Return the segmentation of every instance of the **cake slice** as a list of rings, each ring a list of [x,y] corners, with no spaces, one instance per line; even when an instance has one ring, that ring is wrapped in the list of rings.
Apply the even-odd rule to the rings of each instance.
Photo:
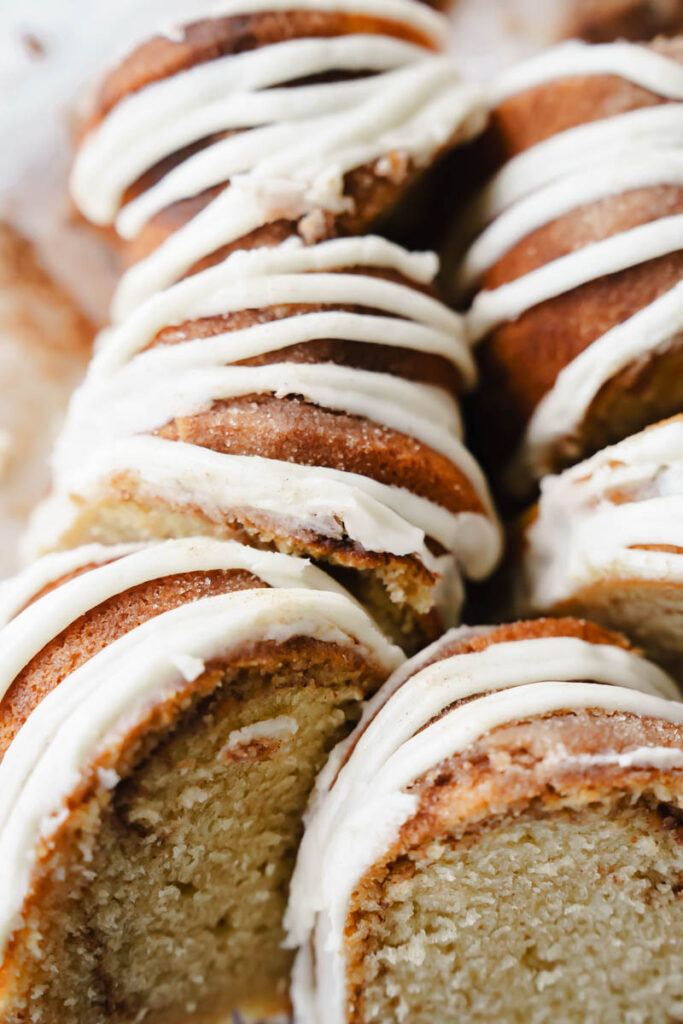
[[[540,1024],[548,1021],[650,1024],[680,1019],[683,1008],[683,705],[669,676],[634,653],[618,635],[579,620],[559,619],[456,630],[399,670],[372,701],[357,732],[335,752],[319,780],[293,882],[288,917],[290,940],[301,946],[292,990],[299,1024],[364,1024],[408,1021],[412,1024]]]
[[[678,415],[608,448],[556,476],[545,477],[541,484],[541,496],[522,538],[522,554],[516,563],[517,609],[562,615],[579,614],[625,632],[653,658],[683,680],[683,415]]]
[[[402,659],[357,604],[323,573],[301,560],[205,538],[109,548],[93,545],[42,559],[2,588],[0,646],[0,1016],[5,1024],[24,1022],[87,1024],[223,1020],[237,1008],[260,1013],[287,1009],[290,954],[282,949],[282,918],[308,794],[328,752],[359,718],[362,702]]]

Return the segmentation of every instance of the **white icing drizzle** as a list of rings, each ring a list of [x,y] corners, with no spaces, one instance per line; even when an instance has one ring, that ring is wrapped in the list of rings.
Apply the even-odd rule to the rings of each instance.
[[[7,578],[0,583],[0,627],[3,627],[43,590],[67,576],[87,565],[98,566],[138,550],[142,545],[133,543],[106,546],[95,543],[69,550],[51,553],[31,563],[15,576]]]
[[[302,946],[293,991],[297,1020],[305,1024],[344,1024],[346,993],[344,949],[344,927],[350,896],[361,877],[390,847],[401,827],[418,809],[420,797],[407,791],[411,784],[446,758],[459,754],[496,727],[553,713],[583,709],[646,716],[683,725],[683,704],[674,699],[678,690],[667,675],[629,651],[567,637],[550,637],[493,644],[481,652],[451,656],[405,677],[422,663],[424,654],[404,666],[371,701],[355,734],[335,752],[319,779],[292,885],[287,920],[290,944]],[[680,766],[678,758],[672,763],[670,748],[641,747],[623,754],[633,766],[665,770]],[[474,699],[442,714],[451,705],[468,697]],[[457,632],[433,647],[433,651],[458,636]]]
[[[481,191],[468,208],[466,219],[466,231],[479,231],[516,202],[553,182],[590,166],[604,168],[606,163],[630,158],[636,149],[675,150],[683,144],[683,118],[680,103],[670,103],[635,110],[579,125],[552,136],[511,158]]]
[[[529,421],[523,441],[506,475],[510,489],[524,488],[530,480],[539,479],[553,468],[553,447],[563,438],[570,437],[580,426],[584,415],[603,386],[628,366],[642,359],[651,358],[680,340],[683,329],[683,280],[631,317],[612,328],[590,345],[561,370],[549,392],[543,397]]]
[[[225,348],[235,351],[227,361],[233,362],[320,337],[394,345],[441,355],[457,367],[468,384],[474,381],[474,365],[464,342],[462,318],[432,297],[412,287],[377,277],[342,272],[358,266],[397,272],[418,284],[428,284],[439,269],[436,257],[430,253],[411,253],[376,236],[332,240],[308,247],[293,239],[277,247],[235,252],[217,266],[193,276],[151,297],[119,325],[102,333],[88,377],[110,373],[150,343],[161,329],[196,319],[278,304],[360,305],[379,312],[377,316],[344,313],[339,311],[306,314],[229,333]],[[202,339],[202,347],[220,344],[215,338]]]
[[[471,207],[466,230],[482,230],[464,257],[453,287],[461,297],[471,291],[485,272],[534,231],[587,204],[639,188],[683,185],[683,103],[683,65],[640,45],[621,43],[592,46],[571,41],[504,73],[490,88],[491,99],[496,103],[526,89],[573,75],[616,75],[672,102],[606,117],[562,131],[515,156],[488,184]],[[647,360],[679,343],[683,320],[683,292],[679,284],[594,341],[559,373],[558,377],[533,414],[506,477],[512,490],[521,493],[553,466],[557,444],[578,433],[590,406],[604,385],[632,363]],[[683,215],[677,214],[636,226],[563,255],[497,288],[478,293],[465,320],[472,340],[478,341],[506,321],[514,320],[535,306],[589,282],[679,250],[683,236]]]
[[[154,377],[155,391],[150,395],[148,374],[119,374],[101,388],[86,388],[72,404],[68,425],[60,440],[67,464],[79,461],[89,450],[122,436],[150,432],[177,417],[190,416],[207,409],[216,401],[254,394],[271,394],[280,398],[299,394],[312,404],[366,418],[417,439],[444,454],[466,471],[481,474],[476,464],[459,439],[461,424],[457,404],[441,389],[413,383],[391,375],[328,364],[315,365],[284,362],[257,367],[208,367],[192,368],[182,375],[165,372],[163,356],[173,349],[155,350],[162,358],[155,361],[162,371]],[[59,448],[53,464],[60,474]]]
[[[683,554],[667,551],[643,550],[642,545],[683,547],[683,416],[650,428],[604,450],[559,475],[546,477],[542,483],[537,517],[528,530],[523,579],[528,599],[536,609],[547,609],[594,582],[613,580],[647,580],[670,584],[683,584]],[[624,502],[619,496],[625,493],[632,499]]]
[[[189,687],[180,665],[227,658],[247,642],[271,640],[279,643],[299,634],[353,648],[388,672],[402,661],[403,655],[386,640],[363,611],[342,592],[303,588],[299,589],[255,590],[206,598],[161,614],[119,638],[70,675],[43,699],[12,742],[0,766],[0,868],[4,884],[0,892],[0,953],[20,920],[18,915],[29,887],[41,839],[56,831],[64,817],[66,800],[98,758],[113,753],[135,724],[153,708]],[[114,780],[109,769],[100,774],[102,786]]]
[[[597,278],[623,270],[678,250],[683,236],[683,214],[676,214],[646,223],[588,245],[579,250],[560,257],[498,288],[479,292],[466,317],[472,341],[478,341],[503,322],[516,319],[523,313],[538,304]]]
[[[149,546],[121,545],[114,548],[95,544],[82,547],[73,551],[49,555],[35,563],[5,585],[0,607],[5,613],[0,632],[0,701],[20,671],[53,639],[85,613],[112,597],[146,582],[172,575],[205,571],[241,569],[250,572],[272,587],[301,587],[345,593],[330,577],[304,560],[284,555],[256,550],[231,541],[222,541],[208,538],[170,540]],[[78,569],[91,564],[95,567],[62,584],[36,600],[17,615],[18,610],[47,585]]]
[[[142,436],[117,441],[99,449],[86,463],[72,467],[60,482],[60,490],[37,510],[27,544],[36,554],[59,545],[59,540],[78,518],[84,501],[95,501],[104,495],[112,479],[123,473],[130,474],[140,495],[165,500],[178,507],[198,507],[209,517],[220,523],[230,510],[251,509],[264,513],[294,536],[305,530],[312,530],[318,535],[340,538],[345,535],[369,551],[388,552],[399,556],[413,554],[434,571],[444,562],[431,554],[425,544],[426,537],[434,538],[455,555],[467,574],[477,579],[491,571],[501,552],[501,531],[495,519],[469,512],[453,513],[405,489],[386,485],[354,473],[251,456],[230,455],[156,437]]]
[[[332,68],[342,71],[394,71],[426,56],[422,48],[392,37],[354,35],[330,39],[306,38],[273,43],[264,47],[207,61],[150,84],[120,101],[85,138],[78,152],[71,181],[72,194],[85,215],[98,224],[112,223],[125,190],[145,171],[167,156],[217,132],[275,124],[289,128],[286,138],[291,147],[295,121],[302,132],[321,126],[323,118],[348,109],[371,96],[374,78],[332,84],[339,86],[331,90],[326,84],[281,89],[273,88],[289,81],[293,73],[302,78],[323,73]],[[229,174],[250,170],[279,149],[268,147],[252,149],[250,162],[225,167]],[[191,189],[177,198],[200,193],[208,184],[199,176]]]
[[[642,45],[622,41],[604,44],[589,44],[576,40],[568,40],[500,73],[491,83],[488,89],[489,100],[494,106],[526,90],[564,78],[591,75],[613,75],[623,78],[657,95],[673,100],[683,100],[683,67],[665,56]]]
[[[620,152],[618,161],[607,163],[592,163],[572,174],[568,174],[509,206],[483,231],[470,248],[458,270],[457,288],[463,294],[474,286],[482,274],[497,262],[515,245],[535,230],[580,207],[601,199],[635,189],[660,185],[683,186],[683,154],[674,150],[658,149],[651,151],[636,148]]]
[[[275,247],[235,253],[216,266],[179,280],[199,260],[273,219],[352,209],[343,185],[347,171],[377,161],[376,174],[392,174],[392,160],[426,163],[456,136],[472,134],[484,121],[480,89],[463,84],[449,60],[432,52],[428,27],[444,26],[441,18],[396,0],[358,0],[357,4],[318,0],[312,8],[407,18],[405,24],[426,32],[424,47],[381,34],[296,39],[209,61],[143,87],[120,101],[84,139],[74,167],[71,190],[84,213],[97,223],[113,222],[126,237],[136,234],[153,214],[174,200],[198,195],[213,185],[230,182],[214,200],[124,276],[112,307],[116,327],[102,333],[86,383],[75,399],[55,459],[56,497],[38,514],[34,535],[49,546],[78,516],[79,501],[103,494],[116,473],[132,474],[142,494],[200,510],[216,522],[234,510],[252,509],[299,534],[308,530],[337,539],[345,534],[368,550],[417,555],[437,576],[444,573],[443,600],[462,601],[459,573],[450,556],[431,556],[425,539],[447,539],[465,573],[488,572],[500,553],[500,535],[482,473],[462,444],[459,409],[445,391],[389,375],[331,365],[274,364],[258,368],[233,364],[321,338],[388,346],[441,356],[456,366],[464,386],[473,384],[474,368],[460,316],[414,287],[347,270],[367,267],[397,271],[418,285],[432,281],[438,266],[433,254],[411,254],[379,238],[344,238],[305,247],[299,238]],[[484,514],[453,513],[402,488],[385,486],[353,474],[261,458],[225,455],[144,435],[172,420],[208,410],[215,402],[250,394],[299,395],[312,404],[357,416],[412,436],[447,456],[469,478],[484,507]],[[145,350],[162,329],[213,316],[293,304],[325,308],[202,339]],[[122,196],[142,173],[188,145],[223,132],[235,132],[185,160],[121,211]],[[353,80],[288,86],[292,80],[338,71],[366,74]],[[369,312],[348,312],[338,306],[360,306]]]

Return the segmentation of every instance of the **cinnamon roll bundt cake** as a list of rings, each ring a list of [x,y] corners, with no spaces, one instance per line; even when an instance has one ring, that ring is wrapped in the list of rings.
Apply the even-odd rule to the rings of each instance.
[[[569,41],[503,74],[491,87],[495,106],[488,138],[489,157],[504,164],[471,205],[468,228],[480,231],[461,264],[455,283],[461,297],[475,295],[467,316],[470,335],[477,342],[482,382],[476,404],[481,436],[496,463],[507,463],[506,484],[519,493],[542,476],[683,409],[683,256],[680,249],[683,236],[683,40],[678,38],[641,46],[624,42],[592,46]]]
[[[456,621],[462,599],[461,574],[479,578],[491,572],[500,552],[500,536],[483,475],[462,443],[457,396],[475,380],[461,319],[438,300],[431,284],[438,268],[434,255],[412,253],[378,236],[348,236],[371,223],[440,152],[482,123],[482,102],[432,49],[441,17],[408,0],[307,0],[294,11],[281,1],[212,19],[149,42],[112,74],[101,91],[98,117],[83,139],[73,174],[74,195],[92,220],[115,220],[124,236],[155,222],[156,246],[124,275],[114,306],[120,317],[102,336],[87,381],[75,399],[55,460],[55,496],[36,517],[32,548],[42,551],[93,541],[106,542],[209,533],[311,557],[336,572],[410,652]],[[311,234],[310,212],[323,227]]]
[[[579,614],[624,631],[654,659],[664,664],[683,681],[683,414],[611,446],[558,475],[542,479],[541,497],[524,534],[522,559],[514,566],[519,584],[518,607],[543,613]]]
[[[3,1023],[216,1020],[238,1007],[260,1012],[286,1008],[290,954],[282,950],[282,916],[307,796],[328,752],[359,718],[361,703],[403,659],[355,602],[325,574],[299,559],[207,538],[115,547],[89,546],[40,559],[0,590],[0,983],[0,1016]]]
[[[301,945],[293,982],[297,1021],[303,1024],[395,1022],[454,1024],[541,1024],[553,1019],[568,1024],[657,1024],[683,1015],[683,845],[683,707],[669,676],[633,652],[619,636],[578,620],[560,619],[456,630],[402,668],[373,699],[358,730],[336,750],[321,775],[294,876],[288,919],[291,941]]]

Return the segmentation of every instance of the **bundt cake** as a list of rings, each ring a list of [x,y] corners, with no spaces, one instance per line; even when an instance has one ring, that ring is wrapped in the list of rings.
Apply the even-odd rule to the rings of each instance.
[[[522,561],[516,565],[515,577],[519,580],[518,607],[545,613],[584,615],[600,623],[622,630],[683,681],[683,415],[679,415],[610,447],[558,475],[542,479],[541,496],[524,535]]]
[[[480,432],[494,462],[508,462],[506,484],[519,492],[545,472],[556,470],[683,408],[683,256],[680,249],[683,236],[683,40],[677,38],[643,46],[624,42],[593,46],[569,41],[503,74],[492,86],[494,109],[487,150],[505,163],[472,204],[468,229],[480,231],[461,264],[456,283],[461,300],[475,294],[468,316],[469,333],[478,346],[482,384],[476,404]]]
[[[630,650],[621,637],[579,620],[559,619],[456,630],[402,668],[378,691],[353,737],[337,749],[321,774],[294,876],[287,919],[291,942],[300,945],[293,990],[298,1024],[409,1022],[413,1024],[545,1024],[550,1020],[570,1024],[660,1024],[683,1015],[683,706],[668,675]]]
[[[39,560],[0,590],[0,1018],[3,1024],[73,1022],[223,1020],[233,1009],[286,1009],[290,954],[282,949],[282,915],[308,793],[329,749],[358,721],[361,703],[403,659],[338,584],[303,560],[207,538],[113,547],[92,545]]]

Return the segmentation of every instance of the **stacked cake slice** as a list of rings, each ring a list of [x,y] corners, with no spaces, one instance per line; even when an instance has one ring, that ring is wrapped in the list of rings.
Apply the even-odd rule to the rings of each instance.
[[[234,1011],[260,1016],[288,1009],[289,962],[282,922],[306,801],[327,754],[360,718],[362,705],[404,658],[459,620],[464,576],[486,577],[500,557],[501,535],[482,473],[463,443],[458,399],[476,378],[460,317],[438,300],[436,257],[390,243],[420,217],[420,184],[440,156],[484,126],[481,91],[464,84],[440,50],[447,33],[441,16],[415,0],[230,0],[187,26],[167,26],[106,76],[83,129],[71,180],[75,201],[127,265],[84,384],[75,395],[54,456],[54,493],[36,514],[29,543],[38,560],[5,588],[0,636],[0,1015],[4,1023],[219,1021]]]

